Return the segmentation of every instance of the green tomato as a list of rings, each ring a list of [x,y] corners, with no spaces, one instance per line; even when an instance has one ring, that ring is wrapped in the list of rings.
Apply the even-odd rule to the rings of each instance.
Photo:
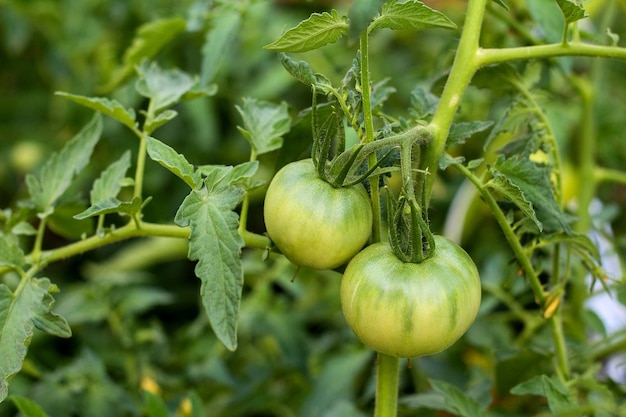
[[[449,347],[463,335],[474,321],[480,305],[481,287],[478,271],[470,256],[460,247],[445,237],[434,236],[436,248],[432,256],[420,263],[404,263],[396,257],[388,243],[376,243],[364,249],[351,260],[346,268],[342,279],[340,293],[343,312],[348,324],[363,343],[378,352],[397,357],[412,357],[437,353]]]
[[[266,193],[264,207],[265,224],[269,237],[285,256],[293,263],[315,269],[333,269],[344,264],[360,251],[369,238],[372,226],[373,215],[368,194],[362,184],[350,187],[336,188],[318,177],[311,158],[287,164],[273,178]]]

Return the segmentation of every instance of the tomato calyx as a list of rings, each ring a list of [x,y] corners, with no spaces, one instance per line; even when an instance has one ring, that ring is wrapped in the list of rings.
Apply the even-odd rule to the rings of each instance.
[[[389,196],[388,201],[389,242],[392,249],[397,258],[406,263],[420,263],[434,254],[435,248],[435,242],[434,237],[428,226],[428,220],[413,195],[407,193],[403,190],[394,206],[392,196]]]
[[[359,143],[347,149],[343,122],[345,115],[332,104],[330,115],[320,124],[319,119],[315,91],[313,91],[312,122],[313,144],[311,156],[319,178],[327,182],[336,188],[353,186],[366,180],[372,176],[383,175],[393,171],[398,171],[398,167],[389,167],[385,166],[393,152],[404,146],[411,146],[416,143],[424,144],[431,140],[432,134],[428,127],[419,125],[405,131],[385,137],[379,138],[372,142],[366,143]],[[379,153],[375,163],[371,165],[366,164],[366,160],[372,153]]]
[[[318,121],[317,108],[314,95],[312,111],[313,143],[311,156],[319,177],[336,188],[353,186],[366,180],[377,170],[394,149],[390,147],[382,157],[378,159],[376,164],[363,173],[358,171],[365,159],[373,151],[368,149],[364,145],[359,143],[348,149],[345,149],[345,131],[343,125],[343,118],[334,107],[331,113],[320,126]]]

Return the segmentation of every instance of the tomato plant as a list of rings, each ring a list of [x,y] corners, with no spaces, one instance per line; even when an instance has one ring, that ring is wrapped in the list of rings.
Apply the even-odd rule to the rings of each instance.
[[[473,322],[480,306],[481,288],[478,271],[469,255],[459,246],[442,236],[434,236],[436,247],[433,254],[419,263],[403,262],[397,258],[389,243],[377,243],[369,246],[352,259],[346,268],[342,279],[340,292],[342,308],[347,322],[362,342],[376,351],[398,357],[412,357],[437,353],[447,348],[461,337]]]
[[[107,417],[182,415],[336,417],[446,415],[493,417],[508,415],[625,415],[626,303],[624,292],[626,149],[623,145],[623,99],[626,95],[625,3],[620,0],[316,0],[72,1],[42,0],[0,4],[0,88],[0,305],[0,417],[44,415]],[[291,280],[295,272],[312,279]]]
[[[359,184],[349,187],[334,187],[318,177],[317,172],[311,159],[307,159],[287,164],[273,178],[267,190],[264,203],[264,215],[267,231],[273,242],[284,255],[295,264],[317,269],[332,269],[341,266],[354,256],[367,243],[372,227],[372,216],[370,199],[363,185]]]

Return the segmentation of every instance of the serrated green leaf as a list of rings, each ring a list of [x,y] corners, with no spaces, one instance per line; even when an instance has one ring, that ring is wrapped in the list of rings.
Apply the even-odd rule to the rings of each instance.
[[[121,201],[116,198],[110,198],[101,200],[94,204],[82,212],[73,216],[77,220],[83,220],[92,217],[113,213],[133,215],[139,212],[142,206],[142,201],[140,197],[135,197],[130,201]]]
[[[233,43],[241,27],[241,16],[239,10],[232,10],[224,11],[220,10],[219,12],[214,14],[210,20],[211,28],[206,32],[204,44],[201,51],[202,55],[202,63],[200,73],[200,86],[206,86],[214,80],[224,59],[228,54],[226,53],[228,49]]]
[[[14,293],[5,284],[0,284],[0,358],[0,402],[6,398],[8,390],[8,382],[21,368],[34,331],[34,327],[60,337],[71,337],[71,331],[66,321],[51,311],[54,301],[51,294],[57,290],[56,286],[52,285],[46,277],[38,279],[31,279]]]
[[[490,188],[498,194],[514,204],[530,219],[533,221],[537,228],[541,231],[543,230],[543,225],[538,219],[533,205],[525,196],[522,189],[506,176],[496,171],[493,172],[494,176],[489,182],[485,184],[486,188]]]
[[[322,74],[318,73],[314,73],[309,64],[305,61],[295,61],[286,54],[281,52],[279,55],[283,67],[296,79],[306,85],[315,87],[318,92],[324,94],[329,94],[332,90],[332,85],[329,79]]]
[[[33,293],[36,297],[40,297],[41,302],[32,303],[32,313],[33,311],[32,321],[36,328],[48,334],[59,337],[67,338],[71,336],[71,330],[68,324],[64,318],[52,312],[52,308],[55,301],[51,294],[58,292],[58,287],[50,282],[48,278],[30,279]]]
[[[484,417],[486,414],[475,399],[468,396],[458,388],[455,386],[445,382],[432,379],[429,379],[429,383],[435,392],[443,396],[445,403],[450,407],[456,411],[457,415],[465,417]]]
[[[288,107],[286,103],[276,104],[251,98],[243,98],[243,107],[235,106],[243,118],[244,128],[238,127],[240,131],[259,155],[278,149],[282,146],[283,140],[282,135],[288,133],[291,127],[291,120],[288,111]]]
[[[235,166],[213,165],[205,165],[198,168],[198,171],[206,177],[205,183],[210,191],[221,185],[233,185],[251,177],[256,173],[259,165],[259,161],[249,161]]]
[[[433,115],[439,102],[439,98],[419,85],[411,93],[411,105],[410,112],[412,113],[413,117],[419,120],[424,120],[429,116]]]
[[[111,79],[102,89],[108,91],[112,90],[134,73],[136,65],[145,59],[149,59],[153,57],[166,45],[186,28],[186,23],[184,19],[178,17],[161,19],[144,24],[138,28],[132,43],[124,53],[122,65],[114,72]]]
[[[479,167],[484,162],[484,158],[478,158],[476,159],[470,160],[467,165],[467,167],[471,170],[473,170]]]
[[[53,206],[71,184],[74,176],[82,170],[88,163],[94,148],[100,137],[102,129],[102,120],[100,114],[96,113],[89,123],[70,141],[64,147],[61,151],[52,155],[46,162],[37,175],[29,174],[25,179],[33,202],[38,210],[45,215],[49,215]]]
[[[115,198],[121,189],[121,182],[125,177],[127,171],[130,166],[130,151],[125,151],[119,159],[108,166],[94,182],[90,195],[90,200],[92,205],[104,200]]]
[[[556,0],[557,3],[562,13],[566,23],[568,24],[587,17],[587,14],[580,0]]]
[[[176,117],[178,113],[176,111],[169,109],[160,112],[156,117],[149,119],[151,120],[146,120],[144,127],[144,131],[149,134],[155,131],[155,130]]]
[[[9,398],[15,405],[24,417],[48,417],[44,410],[37,404],[29,399],[25,397],[15,395],[11,395]]]
[[[345,18],[340,17],[336,10],[330,12],[314,13],[308,18],[286,32],[276,41],[263,47],[270,50],[286,52],[303,52],[319,48],[327,44],[336,42],[339,38],[345,34],[348,28]]]
[[[507,192],[506,197],[514,198],[513,202],[538,225],[542,231],[546,226],[546,221],[550,222],[550,228],[559,227],[567,234],[572,233],[567,217],[560,207],[554,196],[550,179],[550,169],[531,160],[514,157],[506,159],[501,155],[490,169],[495,178],[487,184],[499,187],[501,192]],[[551,232],[556,230],[544,230]]]
[[[90,97],[71,94],[64,92],[57,92],[54,94],[68,99],[74,102],[97,111],[105,115],[109,116],[132,129],[133,129],[135,125],[136,115],[134,109],[127,109],[120,103],[116,100],[102,97]]]
[[[458,165],[463,164],[465,158],[461,156],[456,157],[452,157],[452,156],[446,153],[444,153],[440,159],[439,162],[439,168],[442,170],[446,170],[449,166],[454,165]]]
[[[608,276],[608,273],[602,269],[602,258],[599,250],[597,246],[588,235],[579,233],[573,233],[570,235],[561,233],[542,240],[546,244],[561,244],[566,247],[581,260],[586,267],[593,276],[602,280]]]
[[[390,96],[397,92],[396,87],[389,86],[386,84],[390,81],[389,77],[376,83],[372,86],[371,99],[371,109],[380,109]]]
[[[237,346],[237,326],[241,294],[243,283],[243,271],[241,261],[241,251],[245,243],[238,232],[238,215],[232,210],[239,204],[244,192],[238,187],[231,185],[223,185],[210,190],[206,187],[195,189],[186,197],[176,214],[175,223],[182,227],[190,226],[188,259],[198,261],[195,272],[201,283],[200,296],[210,323],[218,339],[230,350],[235,350]]]
[[[416,0],[390,0],[383,5],[381,14],[375,19],[371,23],[368,28],[368,32],[381,28],[387,28],[395,30],[419,30],[431,28],[457,29],[457,25],[442,13],[436,10],[430,8],[421,2]]]
[[[24,265],[25,261],[24,253],[18,245],[15,239],[11,236],[0,234],[0,265],[12,267],[20,267]]]
[[[556,378],[551,378],[546,375],[540,375],[532,378],[517,385],[511,389],[511,393],[517,395],[533,395],[545,397],[547,398],[550,410],[555,413],[571,409],[576,405],[572,399],[568,389],[565,385]]]
[[[182,155],[177,153],[174,149],[162,142],[152,137],[147,137],[147,152],[151,159],[157,162],[169,170],[188,184],[193,189],[200,188],[202,185],[202,181],[200,176],[195,170],[194,166],[188,162],[186,158]]]
[[[493,125],[493,121],[475,121],[471,122],[454,123],[451,128],[446,144],[446,148],[449,148],[463,144],[468,139],[475,134],[487,130]]]
[[[151,105],[155,115],[161,110],[178,102],[182,96],[191,90],[196,84],[196,80],[188,74],[178,69],[163,70],[156,62],[149,63],[144,60],[141,65],[137,67],[137,71],[140,78],[134,86],[138,93],[147,98],[151,99]]]

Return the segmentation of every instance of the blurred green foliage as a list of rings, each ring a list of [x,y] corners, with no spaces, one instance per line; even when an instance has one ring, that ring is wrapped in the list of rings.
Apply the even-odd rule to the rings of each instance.
[[[50,266],[46,272],[60,288],[55,309],[72,327],[73,337],[67,341],[35,334],[23,371],[11,381],[10,394],[27,396],[52,416],[94,416],[155,415],[160,406],[171,415],[250,416],[363,416],[374,402],[373,367],[375,356],[359,343],[344,322],[338,296],[340,273],[297,270],[283,258],[274,256],[264,263],[260,250],[244,252],[245,284],[241,308],[238,351],[228,352],[214,337],[197,298],[199,285],[181,242],[165,239],[146,239],[106,248]],[[186,28],[154,56],[162,67],[176,67],[193,74],[201,74],[207,33],[224,23],[211,0],[3,0],[0,9],[0,207],[13,206],[24,194],[23,177],[59,148],[90,118],[90,112],[52,93],[60,90],[83,95],[108,95],[124,101],[130,107],[141,107],[142,98],[132,91],[132,77],[106,91],[122,64],[123,57],[141,25],[163,18],[181,17]],[[428,379],[439,379],[460,386],[484,408],[490,403],[495,415],[520,416],[537,414],[546,404],[509,393],[517,384],[550,370],[550,340],[524,282],[519,279],[499,230],[479,203],[471,206],[467,220],[452,227],[463,231],[464,245],[480,268],[486,294],[478,320],[461,342],[443,353],[402,363],[400,415],[413,415],[425,404],[441,401]],[[218,88],[216,95],[178,105],[179,117],[157,133],[194,164],[239,163],[248,160],[249,146],[235,127],[243,122],[235,107],[246,97],[288,103],[293,116],[310,105],[310,90],[289,77],[275,54],[261,48],[311,13],[335,7],[347,11],[348,2],[242,0],[224,3],[244,12],[238,25],[224,28],[228,41],[210,79]],[[622,109],[626,94],[625,63],[577,58],[542,67],[539,84],[548,99],[542,102],[556,131],[566,159],[576,173],[578,122],[582,111],[577,92],[565,80],[567,74],[592,75],[599,164],[620,169],[626,159]],[[371,43],[372,78],[377,82],[389,76],[396,91],[385,107],[387,114],[406,115],[416,85],[438,93],[454,54],[458,33],[436,30],[414,33],[381,31]],[[527,34],[541,39],[545,29],[530,19],[544,12],[536,1],[510,1],[514,17],[527,32],[510,31],[500,18],[501,10],[490,13],[484,27],[483,45],[493,47],[530,43]],[[146,170],[146,194],[155,197],[144,213],[156,222],[171,219],[186,192],[179,181],[153,163]],[[506,92],[475,87],[468,90],[458,120],[497,120],[509,104]],[[285,138],[284,149],[262,158],[259,177],[268,181],[279,165],[307,154],[310,144],[310,122],[304,117]],[[91,178],[128,148],[135,150],[136,143],[122,126],[106,119],[104,136],[84,177]],[[356,45],[340,43],[304,55],[314,69],[340,81],[356,53]],[[589,390],[623,404],[624,382],[607,377],[605,390],[586,368],[597,359],[583,345],[574,350],[573,363]],[[432,229],[442,231],[451,202],[461,186],[461,177],[450,169],[442,174],[433,197]],[[597,193],[603,205],[604,225],[623,237],[626,226],[620,216],[626,195],[624,186],[602,185]],[[590,327],[602,335],[605,327],[594,313],[587,310],[567,320],[568,334],[575,347]],[[248,227],[259,234],[264,231],[260,209],[262,193],[255,194]],[[481,156],[484,136],[470,140],[462,151],[470,158]],[[437,4],[457,23],[462,22],[464,4]],[[603,37],[594,30],[606,24],[600,12],[589,20],[586,36]],[[16,415],[15,406],[9,401],[0,405],[0,417]],[[61,245],[68,236],[49,236],[46,247]],[[624,8],[615,7],[612,22],[624,22]],[[626,27],[614,23],[610,29],[626,40]],[[511,319],[510,305],[530,311]],[[623,254],[624,242],[617,242],[616,251]]]

